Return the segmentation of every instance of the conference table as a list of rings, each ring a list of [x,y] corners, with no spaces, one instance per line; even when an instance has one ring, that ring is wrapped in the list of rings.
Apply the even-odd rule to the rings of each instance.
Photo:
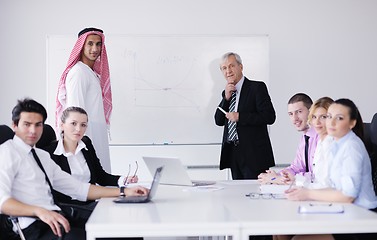
[[[204,187],[189,187],[162,185],[157,188],[157,193],[151,202],[139,204],[117,204],[113,202],[114,198],[106,198],[100,199],[98,204],[86,225],[87,239],[92,240],[103,237],[173,237],[196,236],[232,236],[232,239],[238,239],[245,240],[249,239],[249,235],[301,234],[377,232],[377,214],[352,204],[342,204],[344,208],[344,213],[321,213],[303,214],[298,212],[299,206],[308,202],[292,201],[285,199],[264,198],[252,199],[246,195],[251,192],[259,192],[259,184],[254,180],[243,180],[241,181],[221,181],[212,186]]]

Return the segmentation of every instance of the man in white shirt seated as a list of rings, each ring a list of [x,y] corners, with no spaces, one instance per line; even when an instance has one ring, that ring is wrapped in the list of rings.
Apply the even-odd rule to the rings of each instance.
[[[71,229],[68,220],[60,213],[60,209],[54,202],[51,192],[51,188],[76,198],[82,201],[93,200],[103,197],[114,197],[119,196],[119,188],[108,188],[80,182],[64,171],[50,159],[49,153],[34,147],[42,135],[43,129],[43,125],[47,117],[47,113],[44,107],[36,101],[29,99],[19,100],[12,112],[12,121],[15,134],[14,138],[3,143],[0,147],[0,213],[15,216],[25,216],[18,218],[22,229],[26,239],[56,239],[66,231],[65,239],[85,239],[85,229]],[[125,188],[125,194],[130,196],[137,195],[147,195],[148,189],[141,187]]]

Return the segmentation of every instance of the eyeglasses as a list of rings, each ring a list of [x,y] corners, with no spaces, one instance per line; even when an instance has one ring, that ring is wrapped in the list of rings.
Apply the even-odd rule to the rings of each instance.
[[[253,192],[245,195],[247,196],[245,197],[249,197],[251,199],[282,199],[286,198],[285,194],[280,194],[264,193],[257,193]]]
[[[128,183],[128,181],[130,176],[131,168],[131,164],[129,164],[128,171],[128,172],[124,180],[124,183],[123,183],[125,187]],[[138,170],[139,165],[138,167],[138,162],[136,161],[135,160],[136,168],[132,177],[131,178],[131,179],[135,178]]]

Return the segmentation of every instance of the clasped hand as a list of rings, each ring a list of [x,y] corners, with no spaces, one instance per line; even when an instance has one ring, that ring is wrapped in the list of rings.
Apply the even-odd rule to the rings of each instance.
[[[290,171],[286,170],[282,170],[279,174],[272,170],[266,170],[266,173],[262,173],[258,175],[258,182],[260,182],[262,184],[269,184],[286,185],[292,183],[295,179],[295,177]]]

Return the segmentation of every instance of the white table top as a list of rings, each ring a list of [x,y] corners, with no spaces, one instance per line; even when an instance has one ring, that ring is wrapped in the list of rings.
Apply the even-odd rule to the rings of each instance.
[[[339,214],[298,214],[298,208],[301,203],[282,199],[250,199],[244,195],[250,192],[257,192],[260,186],[254,181],[225,181],[215,184],[224,189],[213,191],[199,191],[195,188],[160,185],[152,202],[141,204],[116,204],[112,202],[113,198],[105,198],[100,201],[86,225],[87,239],[92,239],[96,237],[165,236],[209,236],[232,235],[234,239],[248,239],[248,235],[257,235],[313,233],[338,233],[361,232],[377,232],[377,214],[351,204],[343,204],[346,212]]]

